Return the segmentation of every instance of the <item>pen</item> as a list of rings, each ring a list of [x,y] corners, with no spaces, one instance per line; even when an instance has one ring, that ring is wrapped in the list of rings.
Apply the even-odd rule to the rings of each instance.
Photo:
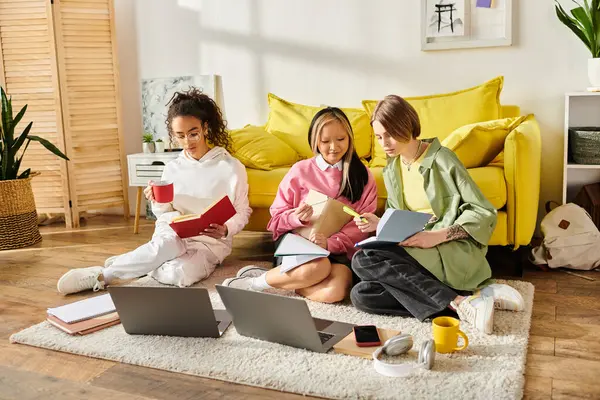
[[[365,218],[360,216],[357,212],[350,208],[346,206],[344,206],[343,209],[343,211],[350,215],[354,217],[360,218],[363,223],[368,223],[368,220]]]

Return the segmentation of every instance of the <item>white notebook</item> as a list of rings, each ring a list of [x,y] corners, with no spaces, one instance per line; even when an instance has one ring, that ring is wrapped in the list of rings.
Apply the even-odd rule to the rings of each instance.
[[[109,293],[106,294],[86,299],[62,306],[53,308],[48,308],[47,313],[54,316],[67,323],[73,323],[108,314],[117,311]]]
[[[280,266],[280,274],[283,274],[299,266],[309,262],[315,259],[323,257],[323,255],[288,255],[286,256],[282,256],[282,262]]]
[[[290,270],[317,258],[326,257],[331,253],[305,238],[299,235],[288,233],[282,240],[275,252],[275,256],[282,257],[282,262],[280,266],[280,272],[284,273]]]

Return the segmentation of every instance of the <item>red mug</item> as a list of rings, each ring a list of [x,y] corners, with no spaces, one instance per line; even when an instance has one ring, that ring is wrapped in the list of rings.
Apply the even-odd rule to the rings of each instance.
[[[173,201],[174,195],[174,188],[172,182],[164,181],[160,181],[156,182],[152,181],[150,184],[152,188],[154,199],[157,203],[169,203]]]

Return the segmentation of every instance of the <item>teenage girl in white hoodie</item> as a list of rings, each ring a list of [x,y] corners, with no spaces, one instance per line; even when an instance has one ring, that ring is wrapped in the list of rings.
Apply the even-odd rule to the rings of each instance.
[[[226,131],[226,124],[218,107],[212,99],[195,88],[187,92],[175,94],[170,102],[166,121],[170,137],[178,142],[183,149],[179,157],[166,165],[161,180],[174,182],[174,198],[172,203],[160,204],[154,201],[151,187],[147,187],[144,192],[148,200],[152,201],[152,210],[157,217],[155,230],[151,241],[130,252],[107,259],[104,266],[72,269],[61,277],[57,285],[58,292],[68,294],[91,289],[95,291],[102,289],[114,278],[129,279],[140,277],[148,274],[161,283],[185,287],[208,277],[214,270],[231,252],[233,236],[242,230],[247,223],[251,212],[249,205],[247,175],[244,166],[226,151],[230,139]],[[238,213],[223,225],[214,225],[198,236],[181,240],[168,224],[179,215],[200,213],[208,206],[224,194],[228,195]]]

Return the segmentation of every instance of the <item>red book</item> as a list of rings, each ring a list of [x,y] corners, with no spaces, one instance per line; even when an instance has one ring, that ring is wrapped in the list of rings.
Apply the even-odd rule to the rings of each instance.
[[[197,236],[212,224],[224,225],[228,220],[236,214],[236,211],[228,196],[224,195],[214,203],[205,209],[203,213],[199,214],[185,215],[176,218],[169,224],[181,239]]]

